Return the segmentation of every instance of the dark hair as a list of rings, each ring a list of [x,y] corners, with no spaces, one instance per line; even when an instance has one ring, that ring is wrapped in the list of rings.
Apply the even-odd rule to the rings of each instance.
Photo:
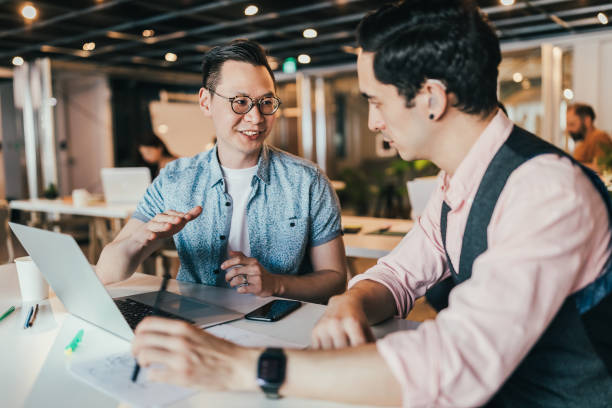
[[[575,103],[573,104],[568,106],[567,111],[573,110],[577,116],[579,116],[583,121],[585,117],[589,116],[591,119],[591,121],[594,121],[596,116],[594,111],[592,107],[589,105],[582,103]]]
[[[499,40],[485,18],[470,0],[409,0],[401,3],[386,5],[364,17],[357,29],[357,42],[364,51],[375,53],[374,60],[374,75],[381,83],[394,85],[405,98],[407,107],[415,106],[413,100],[427,79],[439,79],[445,84],[449,93],[453,93],[458,98],[454,106],[466,113],[486,115],[497,107],[497,86],[498,66],[501,60]]]
[[[169,157],[175,156],[170,152],[165,144],[159,137],[152,133],[148,133],[139,143],[139,146],[143,146],[161,148],[162,150],[162,156]]]
[[[223,45],[217,46],[205,53],[202,63],[202,74],[203,72],[202,83],[203,87],[214,92],[220,79],[221,70],[224,63],[229,60],[245,62],[255,66],[264,66],[269,73],[276,88],[276,83],[273,72],[269,65],[265,51],[262,46],[253,41],[245,39],[236,39],[227,44]]]

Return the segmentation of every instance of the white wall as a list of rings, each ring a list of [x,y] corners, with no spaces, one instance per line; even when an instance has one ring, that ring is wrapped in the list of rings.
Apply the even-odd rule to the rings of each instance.
[[[64,71],[55,74],[54,94],[58,101],[56,117],[57,123],[57,142],[64,140],[68,143],[67,151],[59,154],[58,166],[61,173],[61,195],[67,195],[75,188],[84,188],[94,193],[101,193],[102,189],[100,177],[100,168],[113,166],[112,119],[110,102],[111,94],[106,76],[98,74],[88,74]]]

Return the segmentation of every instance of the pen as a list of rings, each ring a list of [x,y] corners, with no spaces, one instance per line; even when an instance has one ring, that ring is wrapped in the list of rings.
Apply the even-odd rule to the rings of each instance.
[[[32,327],[33,323],[36,318],[38,312],[39,306],[39,304],[36,304],[34,311],[28,323],[28,327]]]
[[[15,310],[15,308],[14,306],[10,306],[8,310],[0,316],[0,321],[1,321],[9,315]]]
[[[162,283],[160,289],[157,294],[153,309],[152,315],[154,316],[158,314],[159,310],[158,308],[161,297],[163,292],[165,292],[170,275],[167,271],[163,277]],[[136,382],[140,371],[140,366],[137,361],[136,361],[132,375],[131,380],[134,384]]]
[[[67,355],[71,355],[73,351],[77,348],[78,345],[81,341],[84,333],[84,329],[80,329],[75,336],[71,342],[65,347],[64,352]]]
[[[34,310],[34,308],[35,307],[31,306],[24,324],[24,329],[28,328],[29,326],[29,322]]]

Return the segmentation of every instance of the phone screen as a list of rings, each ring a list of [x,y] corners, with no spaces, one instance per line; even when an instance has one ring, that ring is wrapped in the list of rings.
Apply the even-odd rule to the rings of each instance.
[[[301,306],[301,302],[288,300],[274,300],[253,311],[244,316],[247,319],[272,322],[276,321],[287,315]]]

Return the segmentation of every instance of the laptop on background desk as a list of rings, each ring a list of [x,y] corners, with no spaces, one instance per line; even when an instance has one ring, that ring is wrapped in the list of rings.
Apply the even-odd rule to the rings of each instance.
[[[110,204],[136,204],[141,199],[151,182],[151,175],[148,167],[125,167],[123,168],[105,168],[101,169],[101,176],[105,201]]]
[[[9,222],[10,227],[40,270],[69,313],[100,327],[128,341],[133,338],[133,330],[142,319],[152,313],[158,292],[151,292],[112,299],[78,246],[73,237],[63,234],[39,229]],[[203,328],[242,318],[244,314],[202,301],[198,299],[165,291],[160,298],[159,308],[164,316],[185,320]]]

